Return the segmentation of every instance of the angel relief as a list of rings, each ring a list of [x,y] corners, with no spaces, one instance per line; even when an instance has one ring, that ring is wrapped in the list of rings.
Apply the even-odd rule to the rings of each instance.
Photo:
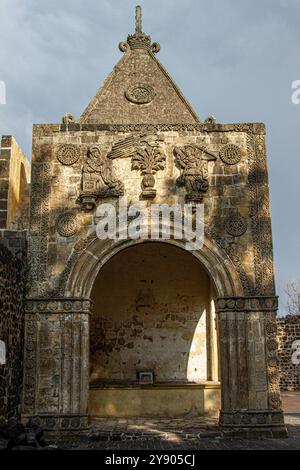
[[[186,145],[186,146],[174,148],[175,164],[181,172],[180,176],[177,178],[176,182],[178,186],[184,186],[186,190],[186,201],[197,201],[201,202],[205,193],[207,192],[209,186],[208,179],[208,168],[207,166],[208,162],[216,160],[216,156],[205,148],[195,145]]]
[[[92,147],[88,149],[86,161],[83,166],[82,179],[82,191],[80,195],[81,202],[86,209],[92,209],[95,205],[97,199],[107,197],[117,197],[124,194],[124,188],[123,183],[115,178],[112,166],[112,161],[106,157],[106,154],[98,147]]]

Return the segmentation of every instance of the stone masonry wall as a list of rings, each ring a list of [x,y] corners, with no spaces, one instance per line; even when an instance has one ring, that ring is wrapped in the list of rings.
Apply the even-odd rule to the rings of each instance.
[[[6,347],[6,363],[0,366],[0,416],[9,417],[19,415],[20,394],[22,389],[23,363],[24,321],[23,298],[25,286],[25,274],[26,264],[25,259],[26,237],[25,232],[10,231],[0,230],[0,340],[4,342]]]
[[[280,384],[282,390],[299,390],[300,388],[300,316],[291,316],[289,315],[283,318],[278,318],[277,322],[279,349],[279,357],[281,373]],[[297,347],[295,343],[298,339],[298,356],[297,353]],[[295,354],[295,360],[292,361],[292,355]],[[299,362],[298,364],[293,364],[293,362]]]
[[[28,227],[29,198],[30,186],[30,163],[25,156],[13,136],[7,135],[2,137],[0,144],[0,229],[13,229],[22,230]]]

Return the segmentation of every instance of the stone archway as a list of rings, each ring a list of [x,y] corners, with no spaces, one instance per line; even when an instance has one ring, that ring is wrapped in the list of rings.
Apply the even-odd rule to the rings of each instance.
[[[90,298],[93,286],[96,278],[100,270],[111,258],[124,249],[143,243],[157,243],[157,240],[146,240],[142,239],[132,240],[110,240],[112,239],[101,240],[96,237],[89,241],[72,266],[67,281],[64,293],[64,297]],[[230,296],[240,296],[244,295],[243,289],[240,278],[235,267],[226,252],[213,242],[210,238],[206,236],[203,246],[200,250],[190,252],[204,267],[213,281],[216,294],[218,298]],[[185,250],[187,240],[171,240],[159,240],[160,243],[165,243]]]
[[[126,248],[114,256],[102,267],[95,280],[91,294],[94,307],[90,323],[90,415],[95,416],[115,416],[119,417],[146,416],[166,416],[171,417],[188,415],[217,414],[220,408],[220,389],[218,363],[217,325],[214,306],[215,291],[212,280],[199,261],[188,251],[169,244],[148,242]],[[146,372],[152,383],[142,383],[138,374]]]
[[[84,429],[88,428],[89,374],[89,328],[92,309],[90,297],[95,281],[102,267],[116,255],[125,249],[145,243],[158,243],[148,240],[105,241],[88,238],[88,242],[84,243],[85,248],[72,264],[64,295],[59,298],[28,299],[26,303],[26,333],[27,337],[26,360],[26,378],[23,403],[23,416],[40,416],[46,429]],[[242,286],[234,266],[226,254],[206,237],[204,246],[190,255],[199,261],[213,281],[216,297],[215,301],[219,330],[221,385],[221,404],[220,423],[224,431],[235,432],[239,435],[265,434],[275,436],[285,434],[278,383],[276,329],[275,319],[277,300],[274,296],[250,296],[243,292]],[[160,242],[179,248],[184,248],[184,242],[172,241]],[[34,353],[33,344],[38,344],[39,354]],[[36,375],[38,379],[37,388],[34,388]]]
[[[114,257],[126,249],[146,243],[149,244],[158,243],[157,241],[139,239],[134,241],[132,240],[123,240],[119,241],[94,239],[87,245],[85,249],[78,258],[71,271],[66,288],[65,296],[75,298],[91,298],[92,291],[96,278],[103,267]],[[225,253],[214,243],[206,236],[205,242],[201,250],[190,252],[187,254],[200,264],[211,280],[216,298],[231,296],[243,295],[243,291],[239,277],[231,261]],[[185,251],[185,240],[160,240],[159,243],[167,245]],[[86,357],[82,359],[87,363],[90,358]],[[221,395],[224,396],[223,389]]]

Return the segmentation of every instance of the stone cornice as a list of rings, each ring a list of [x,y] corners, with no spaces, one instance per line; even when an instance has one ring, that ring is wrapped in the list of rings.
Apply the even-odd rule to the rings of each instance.
[[[255,135],[266,134],[265,124],[261,123],[238,123],[226,124],[210,123],[188,124],[105,124],[88,124],[70,123],[68,124],[33,124],[33,135],[42,136],[52,135],[59,132],[94,132],[98,131],[123,132],[174,132],[244,132]]]

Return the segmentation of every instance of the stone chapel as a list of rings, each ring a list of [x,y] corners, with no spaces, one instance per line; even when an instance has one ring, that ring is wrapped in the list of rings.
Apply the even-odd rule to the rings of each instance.
[[[122,57],[77,121],[69,112],[59,124],[34,124],[33,129],[31,166],[12,136],[2,136],[0,160],[0,217],[3,258],[9,248],[14,254],[14,268],[8,272],[25,278],[20,301],[13,287],[10,292],[15,301],[2,298],[3,308],[12,304],[22,332],[22,310],[24,305],[24,331],[13,344],[19,351],[17,356],[8,356],[7,373],[15,374],[14,364],[24,364],[13,381],[22,390],[21,418],[38,417],[47,431],[87,431],[93,417],[114,417],[149,416],[166,417],[219,415],[221,429],[240,436],[253,434],[282,436],[285,432],[280,396],[276,331],[277,298],[275,293],[267,162],[264,123],[220,124],[211,116],[202,122],[157,57],[161,46],[142,31],[141,10],[137,6],[135,32],[119,45]],[[110,203],[118,210],[120,198],[126,199],[128,205],[143,203],[148,210],[152,204],[181,205],[202,203],[204,207],[204,244],[197,250],[185,250],[185,238],[121,238],[101,240],[96,236],[99,204]],[[18,397],[14,396],[10,406],[17,406]]]

